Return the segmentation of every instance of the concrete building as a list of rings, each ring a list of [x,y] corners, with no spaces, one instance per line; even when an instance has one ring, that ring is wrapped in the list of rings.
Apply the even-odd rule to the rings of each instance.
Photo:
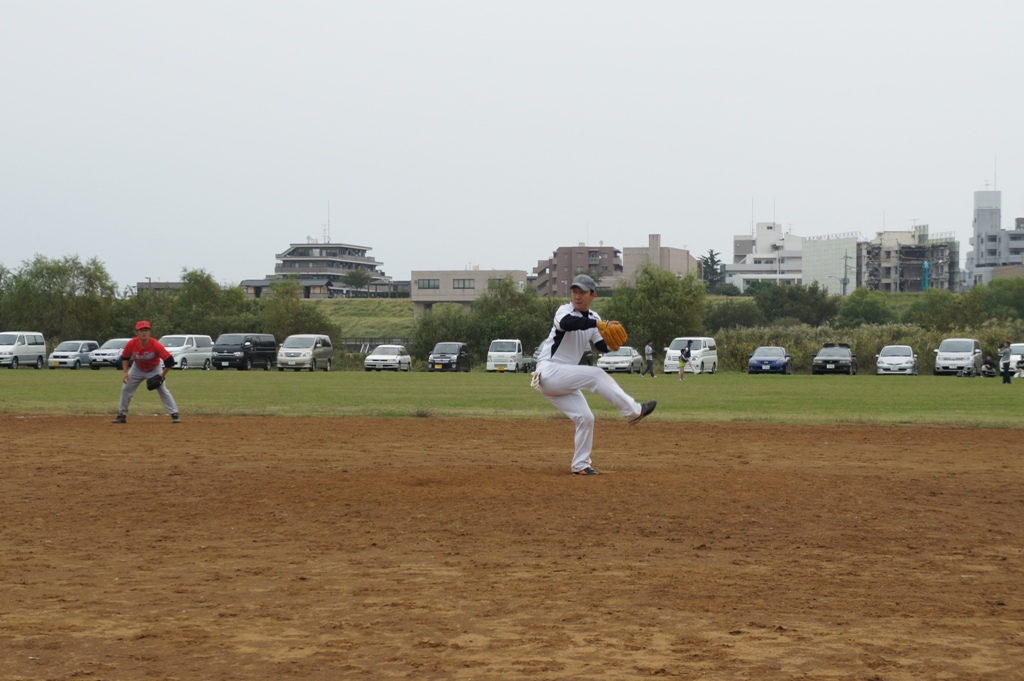
[[[763,281],[787,285],[803,283],[802,272],[802,251],[803,237],[790,233],[783,233],[781,224],[772,222],[757,223],[754,235],[735,235],[734,240],[733,262],[724,264],[722,269],[725,276],[725,283],[735,285],[742,291],[753,281]]]
[[[1001,191],[985,191],[974,192],[973,235],[970,240],[972,248],[967,254],[965,283],[968,288],[978,284],[984,284],[992,280],[996,268],[1024,264],[1024,218],[1017,218],[1014,230],[1006,230],[1001,227]]]
[[[270,285],[274,280],[289,276],[297,276],[305,298],[353,297],[366,294],[366,289],[354,289],[346,285],[343,280],[346,274],[353,271],[364,271],[372,276],[370,291],[391,293],[391,279],[381,269],[382,263],[367,255],[370,247],[339,243],[321,243],[310,239],[307,243],[293,243],[282,253],[276,255],[277,261],[274,272],[263,279],[242,280],[241,285],[248,297],[259,298],[270,293]]]
[[[650,234],[647,247],[625,247],[622,252],[622,277],[628,281],[633,281],[636,273],[644,265],[651,264],[662,270],[669,271],[681,277],[692,274],[699,278],[701,277],[700,261],[691,255],[690,250],[670,247],[661,246],[661,234]]]
[[[918,292],[932,288],[954,291],[960,290],[959,245],[953,232],[930,235],[928,225],[915,225],[911,230],[877,232],[875,240],[859,243],[858,260],[858,284],[873,290],[892,292]]]
[[[860,285],[858,262],[858,246],[861,241],[860,234],[855,232],[842,233],[804,238],[802,244],[802,283],[808,286],[817,283],[819,287],[826,289],[830,295],[847,295]]]
[[[594,277],[600,291],[610,289],[623,275],[623,266],[620,249],[602,245],[595,247],[581,243],[575,247],[559,247],[548,260],[539,261],[533,271],[536,276],[534,287],[541,296],[568,297],[571,281],[577,274],[586,273]]]
[[[411,288],[410,297],[414,304],[414,314],[418,315],[440,303],[456,303],[468,310],[476,299],[495,283],[511,277],[521,290],[526,289],[528,273],[524,270],[482,270],[475,268],[467,270],[435,270],[415,271],[411,272]]]

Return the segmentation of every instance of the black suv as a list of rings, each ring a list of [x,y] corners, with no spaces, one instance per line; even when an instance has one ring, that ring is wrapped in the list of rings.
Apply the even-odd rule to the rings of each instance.
[[[240,370],[249,370],[256,366],[268,371],[275,365],[277,356],[277,345],[275,337],[270,334],[244,333],[230,333],[220,335],[212,347],[212,361],[215,368],[221,370],[227,367],[235,367]]]
[[[837,373],[845,373],[851,375],[857,374],[857,366],[856,355],[852,351],[848,343],[825,343],[823,347],[814,358],[812,364],[812,374]]]
[[[428,358],[427,368],[429,372],[440,371],[458,371],[469,372],[471,368],[470,352],[467,344],[460,342],[441,342],[436,344]]]

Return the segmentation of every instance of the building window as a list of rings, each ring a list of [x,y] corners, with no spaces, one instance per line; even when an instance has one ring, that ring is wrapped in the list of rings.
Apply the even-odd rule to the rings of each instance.
[[[417,279],[417,289],[440,289],[440,279]]]
[[[489,289],[493,289],[500,285],[503,279],[497,279],[493,278],[488,280],[487,284]],[[541,286],[542,285],[546,285],[546,282],[542,282]]]
[[[475,289],[475,279],[453,279],[453,289]]]

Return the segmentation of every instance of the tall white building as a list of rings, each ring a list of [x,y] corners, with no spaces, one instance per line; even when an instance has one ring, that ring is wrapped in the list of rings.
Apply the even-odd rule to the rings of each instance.
[[[966,260],[967,287],[990,282],[993,277],[994,268],[1024,264],[1024,224],[1018,221],[1014,230],[1002,230],[1001,199],[1001,192],[996,190],[974,192],[974,205],[973,234],[970,240],[972,250],[968,252]]]
[[[723,265],[722,270],[725,275],[725,283],[737,286],[742,292],[750,282],[761,281],[783,284],[802,284],[802,246],[803,238],[791,233],[784,233],[780,224],[773,222],[757,223],[754,235],[738,235],[734,236],[733,263]]]

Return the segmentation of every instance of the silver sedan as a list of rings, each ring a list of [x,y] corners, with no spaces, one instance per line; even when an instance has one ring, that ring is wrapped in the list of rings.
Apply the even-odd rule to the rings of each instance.
[[[638,373],[642,370],[644,360],[636,349],[630,346],[622,346],[618,350],[610,351],[601,355],[596,363],[598,367],[609,373],[615,372]]]

